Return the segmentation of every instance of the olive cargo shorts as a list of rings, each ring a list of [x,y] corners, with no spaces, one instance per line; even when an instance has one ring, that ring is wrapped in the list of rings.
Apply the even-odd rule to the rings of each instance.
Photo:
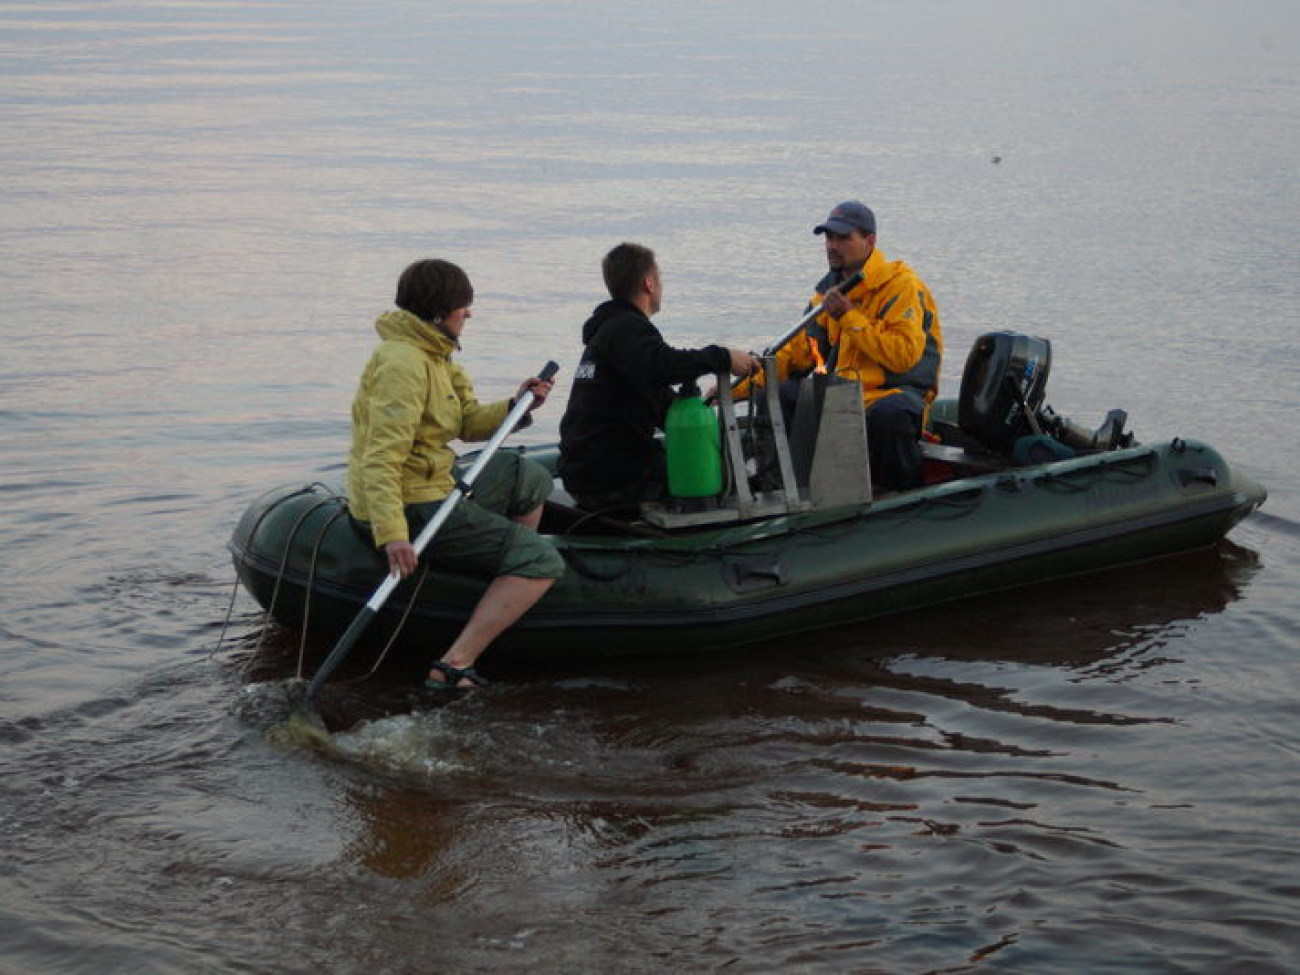
[[[553,545],[537,532],[510,520],[534,509],[552,494],[553,478],[545,468],[513,451],[502,451],[493,456],[472,485],[472,494],[459,502],[425,548],[422,558],[440,568],[492,577],[507,575],[534,578],[559,579],[565,572],[565,562]],[[405,509],[412,540],[433,517],[443,501],[408,504]]]

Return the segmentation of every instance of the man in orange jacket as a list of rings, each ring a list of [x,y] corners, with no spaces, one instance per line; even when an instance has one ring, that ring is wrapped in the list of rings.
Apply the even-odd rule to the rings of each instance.
[[[901,490],[922,485],[920,439],[925,411],[936,396],[943,345],[938,309],[928,288],[904,261],[889,261],[876,246],[876,219],[870,207],[852,199],[836,206],[824,222],[814,228],[814,234],[824,235],[829,271],[817,285],[810,307],[823,304],[823,312],[777,352],[778,374],[782,381],[782,400],[791,409],[797,394],[797,380],[818,368],[861,384],[873,481],[884,489]],[[860,269],[863,281],[843,295],[835,287]],[[749,380],[737,387],[737,396],[749,394]]]

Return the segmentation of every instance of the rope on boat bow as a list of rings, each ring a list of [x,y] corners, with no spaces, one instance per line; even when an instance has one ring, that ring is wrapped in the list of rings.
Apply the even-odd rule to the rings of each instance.
[[[322,524],[313,542],[305,590],[296,663],[296,675],[299,680],[304,678],[307,637],[309,629],[312,596],[322,547],[328,531],[347,512],[346,498],[321,482],[313,482],[285,495],[266,507],[259,515],[249,532],[247,545],[250,549],[265,520],[281,505],[304,494],[325,492],[321,498],[298,515],[287,535],[277,571],[271,596],[262,615],[258,636],[240,678],[244,680],[268,633],[286,574],[294,543],[307,520],[322,508],[333,505],[338,507]],[[401,634],[429,574],[429,567],[423,561],[414,587],[401,616],[370,670],[355,679],[363,680],[373,675],[382,665]],[[213,657],[221,650],[231,622],[240,584],[238,574],[233,583],[220,634],[209,655]]]
[[[319,489],[328,492],[327,497],[313,505],[301,514],[293,525],[286,543],[270,601],[263,615],[261,628],[250,655],[249,664],[244,667],[244,676],[264,641],[278,596],[293,540],[305,519],[317,510],[338,497],[329,487],[320,482],[313,482],[278,499],[261,512],[248,534],[248,544],[250,548],[265,519],[280,505],[300,495],[311,493]],[[239,585],[238,575],[236,575],[231,596],[218,640],[210,653],[210,658],[218,653],[224,641],[232,616]]]

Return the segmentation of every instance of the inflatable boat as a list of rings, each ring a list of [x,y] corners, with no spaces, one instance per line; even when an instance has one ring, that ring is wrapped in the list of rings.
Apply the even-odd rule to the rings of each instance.
[[[567,573],[529,613],[495,643],[490,656],[701,652],[769,640],[1212,546],[1263,502],[1267,492],[1206,443],[1178,438],[1139,444],[1116,409],[1097,430],[1082,429],[1042,405],[1051,354],[1048,341],[1012,333],[990,333],[977,341],[967,361],[960,397],[932,404],[923,446],[925,485],[886,495],[872,490],[857,386],[827,377],[810,377],[788,424],[773,393],[745,418],[722,384],[707,437],[725,481],[650,505],[631,518],[578,510],[557,483],[540,527],[566,559]],[[332,639],[347,627],[385,577],[386,562],[347,512],[346,497],[326,484],[312,483],[275,488],[249,505],[229,543],[239,580],[269,615],[286,627]],[[425,659],[451,642],[488,580],[431,568],[415,573],[393,591],[366,636]],[[516,448],[553,471],[559,453],[556,444]]]

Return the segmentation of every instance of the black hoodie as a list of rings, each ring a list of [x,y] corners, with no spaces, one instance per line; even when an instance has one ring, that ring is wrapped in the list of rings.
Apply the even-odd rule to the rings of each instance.
[[[575,495],[603,492],[647,482],[657,468],[655,430],[662,428],[673,394],[671,386],[708,373],[728,373],[731,356],[726,348],[716,345],[684,350],[668,346],[658,330],[634,303],[616,298],[598,306],[583,327],[584,352],[573,379],[569,401],[561,423],[561,452],[558,467],[567,491]]]

